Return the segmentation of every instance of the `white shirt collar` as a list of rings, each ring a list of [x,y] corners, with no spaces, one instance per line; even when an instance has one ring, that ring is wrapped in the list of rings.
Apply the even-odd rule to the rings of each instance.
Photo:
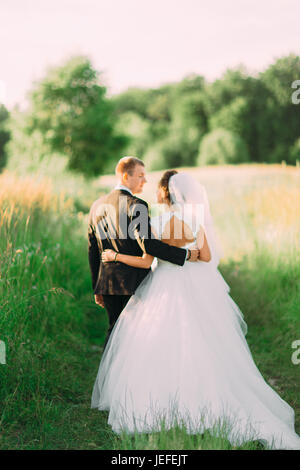
[[[113,189],[118,190],[124,190],[128,192],[132,195],[133,195],[133,194],[129,188],[125,186],[120,183]]]

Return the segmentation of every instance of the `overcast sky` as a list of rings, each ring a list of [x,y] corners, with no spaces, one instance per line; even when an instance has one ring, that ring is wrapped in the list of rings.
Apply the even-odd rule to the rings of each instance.
[[[209,80],[217,78],[229,67],[234,67],[241,63],[247,66],[251,73],[262,70],[276,58],[292,52],[300,55],[300,0],[94,0],[0,0],[0,101],[10,108],[17,102],[24,103],[26,91],[30,89],[33,80],[41,78],[49,65],[58,65],[71,55],[84,54],[90,58],[94,67],[103,72],[103,80],[112,95],[131,86],[157,86],[162,83],[176,81],[193,72],[203,75]]]

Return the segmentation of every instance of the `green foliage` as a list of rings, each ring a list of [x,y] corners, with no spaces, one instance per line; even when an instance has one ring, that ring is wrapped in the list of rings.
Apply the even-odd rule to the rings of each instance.
[[[147,169],[154,171],[173,167],[190,166],[194,163],[197,155],[199,143],[199,135],[196,129],[190,128],[184,133],[181,128],[172,128],[172,129],[166,138],[162,139],[149,147],[145,155],[144,159]]]
[[[280,58],[268,67],[264,72],[260,74],[260,78],[271,92],[273,97],[277,104],[284,107],[289,107],[291,111],[293,109],[291,96],[293,91],[292,84],[295,80],[299,80],[300,74],[300,57],[293,54],[288,55],[288,56]]]
[[[47,161],[51,153],[50,145],[46,142],[40,130],[35,128],[30,135],[24,131],[27,117],[26,114],[15,108],[11,113],[9,118],[8,127],[12,137],[6,147],[7,155],[8,155],[6,168],[21,175],[33,173],[38,171],[42,172],[42,168],[46,165],[47,167]],[[58,165],[57,170],[61,171],[66,164],[63,160],[61,162],[57,161]]]
[[[244,124],[245,116],[247,116],[247,111],[248,105],[247,100],[243,97],[237,97],[228,104],[224,106],[218,111],[210,117],[210,129],[213,130],[219,128],[223,128],[240,135],[242,134],[244,128]]]
[[[8,129],[7,128],[7,123],[9,116],[9,114],[5,107],[1,103],[0,108],[0,171],[5,166],[6,162],[6,155],[5,146],[9,140],[10,138],[10,133]]]
[[[148,169],[155,170],[167,168],[171,166],[194,165],[197,154],[200,138],[207,130],[207,121],[202,92],[204,81],[203,77],[194,76],[186,77],[180,84],[165,85],[155,90],[130,89],[113,99],[119,116],[119,121],[122,125],[121,130],[132,138],[128,153],[137,154],[144,158]],[[143,123],[143,129],[135,130],[127,126],[129,112],[139,115]],[[136,132],[136,139],[135,139],[132,132]],[[137,126],[137,117],[135,121]]]
[[[198,165],[200,166],[212,164],[232,164],[241,162],[245,162],[249,160],[249,155],[244,141],[238,135],[221,128],[219,128],[209,133],[202,139],[199,150]]]
[[[159,141],[163,139],[168,136],[170,128],[170,123],[165,121],[160,120],[162,121],[153,121],[149,123],[148,134],[149,144],[151,147],[154,143]]]
[[[241,67],[234,70],[227,70],[221,79],[217,80],[206,88],[206,93],[205,97],[207,112],[209,115],[209,120],[210,130],[221,127],[238,134],[244,141],[247,146],[251,161],[269,161],[270,145],[270,141],[272,133],[271,123],[272,117],[268,108],[267,103],[270,98],[270,93],[263,82],[257,78],[248,75],[246,69]]]
[[[84,176],[78,172],[73,172],[68,169],[68,158],[65,154],[52,153],[50,146],[44,139],[42,133],[37,129],[33,131],[31,135],[24,133],[25,120],[26,118],[25,114],[15,109],[11,112],[8,127],[13,138],[8,143],[6,147],[8,157],[5,168],[19,176],[29,176],[34,174],[39,178],[44,178],[51,179],[51,186],[58,192],[63,192],[74,201],[74,203],[78,209],[87,212],[90,205],[100,192],[96,181],[87,180]]]
[[[201,91],[204,88],[205,84],[205,78],[196,74],[190,74],[185,77],[178,83],[173,85],[172,90],[173,94],[175,94],[175,97],[179,96],[188,95],[192,93]]]
[[[60,161],[59,170],[68,168],[89,176],[107,172],[112,173],[116,163],[123,154],[130,154],[146,160],[148,169],[156,170],[176,166],[191,166],[195,165],[201,142],[205,143],[211,132],[221,128],[232,134],[231,138],[226,137],[226,150],[220,150],[219,144],[214,144],[215,150],[210,152],[209,161],[238,163],[247,161],[271,163],[284,161],[295,164],[298,158],[296,141],[300,138],[299,119],[300,105],[292,104],[292,94],[296,91],[290,86],[300,75],[300,57],[291,54],[276,61],[262,73],[252,77],[243,66],[225,72],[222,77],[211,83],[206,82],[202,76],[191,75],[176,83],[170,83],[154,89],[132,88],[108,100],[105,87],[99,85],[99,76],[85,57],[75,57],[62,66],[53,68],[41,82],[37,84],[31,93],[31,107],[28,112],[11,115],[5,126],[11,134],[11,141],[5,146],[9,168],[24,168],[30,170],[45,167],[44,162]],[[5,163],[0,153],[0,165]],[[0,150],[1,146],[1,122],[0,118]]]
[[[269,98],[265,105],[266,108],[265,113],[270,117],[269,122],[270,133],[264,135],[264,139],[270,140],[270,150],[269,148],[270,157],[269,161],[276,161],[287,160],[289,154],[289,150],[300,135],[299,127],[300,107],[292,102],[292,95],[295,90],[292,87],[292,83],[300,78],[300,57],[290,53],[289,56],[278,59],[275,63],[269,66],[267,70],[260,74],[260,79],[269,92]]]
[[[152,145],[149,148],[144,156],[143,160],[145,164],[148,171],[155,171],[162,170],[168,168],[168,165],[163,156],[163,151],[164,141],[162,140],[157,142],[156,142]]]
[[[221,127],[241,138],[247,150],[241,149],[241,160],[232,159],[237,163],[249,160],[255,162],[280,162],[284,160],[291,163],[296,161],[291,152],[291,148],[300,135],[298,125],[300,107],[293,104],[291,99],[294,89],[290,85],[300,77],[300,57],[293,55],[278,60],[265,71],[257,76],[251,76],[243,66],[225,72],[223,76],[212,83],[206,83],[203,77],[196,75],[185,77],[181,82],[165,85],[156,89],[131,89],[114,98],[117,112],[121,120],[123,113],[130,111],[137,113],[149,123],[148,133],[151,140],[144,149],[144,155],[151,169],[162,169],[174,165],[193,165],[195,161],[195,145],[210,132]]]
[[[300,138],[296,140],[294,144],[290,149],[289,155],[287,159],[287,162],[292,164],[296,164],[297,161],[300,162]]]
[[[176,125],[180,125],[184,130],[191,128],[197,129],[199,137],[204,135],[208,130],[208,115],[206,107],[205,94],[201,91],[194,91],[178,97],[174,103],[172,109],[172,122],[176,123]]]
[[[149,102],[149,91],[145,89],[135,88],[129,88],[128,90],[111,98],[114,105],[116,115],[121,115],[130,111],[134,112],[144,118],[147,118],[147,109]]]
[[[133,111],[129,111],[121,115],[118,120],[116,128],[118,132],[122,133],[127,135],[130,139],[126,148],[126,155],[133,155],[138,157],[143,155],[149,143],[149,122]]]
[[[153,96],[147,108],[147,115],[150,120],[155,121],[170,121],[170,97],[165,93],[159,91],[155,94],[153,89],[152,94]]]
[[[105,164],[109,159],[116,158],[128,140],[125,137],[114,132],[115,119],[113,115],[113,105],[105,96],[106,91],[105,87],[98,85],[98,74],[92,67],[88,59],[84,57],[74,57],[62,66],[51,69],[43,80],[37,84],[30,94],[31,106],[26,118],[26,131],[30,136],[36,131],[40,132],[46,145],[54,152],[67,155],[69,168],[91,176],[102,172]]]
[[[180,128],[173,127],[169,135],[163,142],[162,150],[162,154],[168,168],[169,167],[192,166],[195,162],[197,155],[198,148],[199,144],[199,134],[196,128],[190,128],[185,130]]]

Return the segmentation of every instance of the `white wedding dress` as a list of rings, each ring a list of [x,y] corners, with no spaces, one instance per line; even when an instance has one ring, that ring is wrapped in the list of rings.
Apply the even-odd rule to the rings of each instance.
[[[129,301],[115,325],[103,355],[93,390],[91,407],[109,411],[108,422],[116,433],[124,431],[129,433],[159,431],[163,425],[166,430],[177,424],[184,425],[188,433],[202,433],[207,429],[220,429],[220,424],[227,429],[227,437],[234,446],[250,440],[259,440],[269,448],[280,449],[300,449],[300,438],[294,431],[294,411],[265,381],[255,364],[245,338],[247,327],[240,310],[229,294],[229,287],[217,269],[208,262],[186,262],[182,267],[159,259],[157,265],[143,281]],[[151,221],[159,236],[173,213],[167,212]],[[180,218],[181,213],[174,213]]]

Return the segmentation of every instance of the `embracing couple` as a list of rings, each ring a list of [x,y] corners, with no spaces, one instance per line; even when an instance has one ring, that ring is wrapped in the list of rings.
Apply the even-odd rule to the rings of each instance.
[[[171,170],[164,173],[158,184],[157,199],[165,209],[161,214],[150,219],[147,203],[135,195],[141,193],[146,180],[144,162],[134,157],[123,157],[115,167],[119,182],[111,193],[95,201],[90,210],[88,235],[90,264],[95,301],[108,312],[109,328],[93,391],[91,406],[100,410],[109,410],[108,422],[116,433],[153,432],[179,425],[184,427],[188,433],[202,433],[208,429],[218,434],[226,426],[226,436],[234,446],[256,439],[269,448],[300,449],[300,439],[294,429],[294,411],[265,381],[255,364],[245,338],[247,327],[241,311],[229,294],[229,287],[218,270],[219,257],[210,210],[205,188],[187,173]]]

